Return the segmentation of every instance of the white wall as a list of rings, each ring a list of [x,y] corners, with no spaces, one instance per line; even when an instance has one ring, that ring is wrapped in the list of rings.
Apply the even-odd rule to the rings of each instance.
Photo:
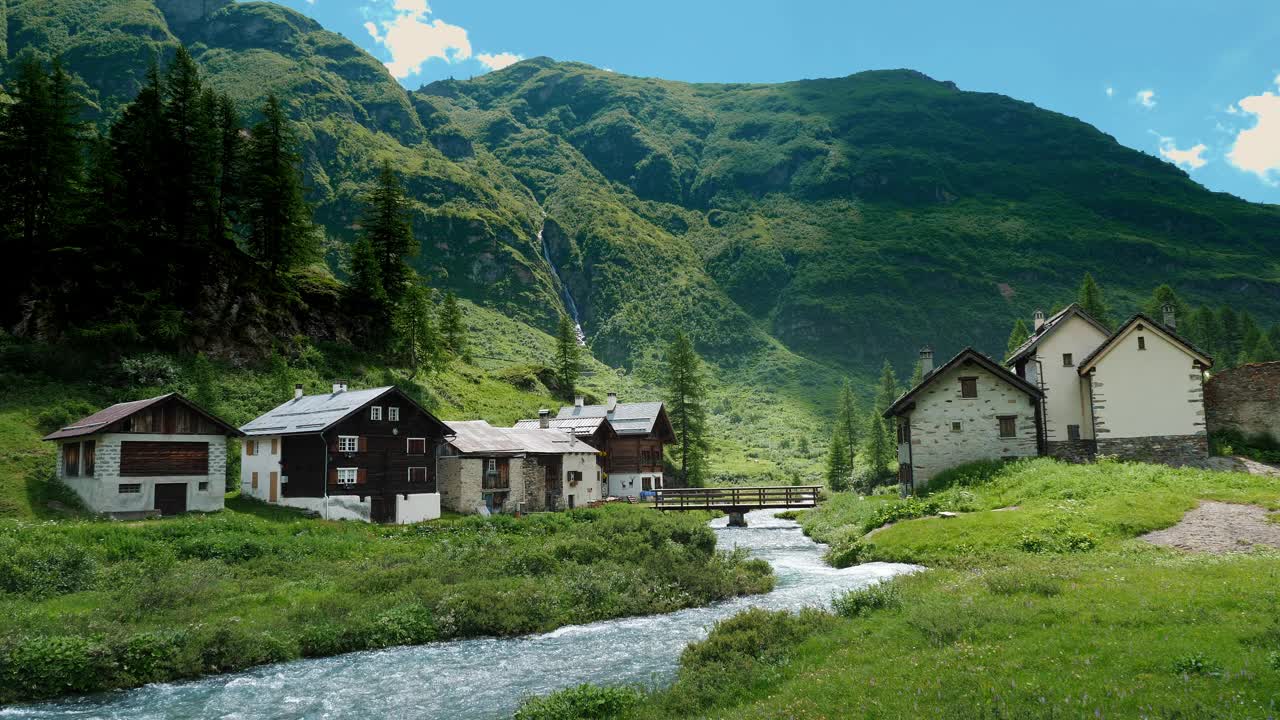
[[[281,436],[259,436],[241,439],[241,467],[240,486],[242,494],[247,497],[252,497],[265,501],[269,501],[270,473],[275,472],[281,475],[281,457],[283,442]],[[248,440],[255,440],[257,444],[257,454],[252,456],[248,455]],[[252,487],[252,472],[258,472],[258,487],[255,491]],[[276,493],[278,498],[283,498],[283,482]],[[273,439],[276,444],[276,453],[271,452]]]
[[[436,493],[419,493],[406,496],[402,495],[396,495],[396,523],[401,524],[409,524],[438,519],[441,515],[440,494]]]
[[[1094,439],[1087,396],[1078,372],[1079,363],[1106,340],[1107,335],[1075,314],[1063,321],[1037,346],[1035,357],[1029,361],[1028,381],[1038,384],[1031,369],[1039,361],[1041,388],[1045,393],[1047,441],[1064,442],[1069,440],[1068,425],[1079,425],[1081,439]],[[1063,366],[1063,353],[1073,354],[1073,365]]]
[[[568,497],[573,494],[575,507],[583,507],[588,504],[602,499],[601,471],[594,453],[570,453],[562,456],[562,496],[560,500],[560,508],[568,508]],[[582,480],[575,486],[570,486],[568,479],[569,470],[581,472]]]
[[[74,490],[92,511],[103,513],[141,513],[155,509],[155,484],[182,483],[187,485],[187,511],[212,512],[222,510],[224,506],[227,440],[225,435],[188,435],[121,433],[107,433],[99,435],[60,442],[57,455],[57,476]],[[119,475],[121,444],[125,441],[204,442],[208,444],[208,474],[201,476],[169,476],[123,477]],[[93,477],[66,477],[63,461],[62,444],[81,443],[86,440],[95,440],[95,471]],[[139,493],[120,494],[119,488],[123,484],[136,484],[141,486]],[[208,483],[205,491],[198,488],[201,482]],[[83,449],[80,468],[83,473]]]
[[[318,513],[321,518],[331,520],[355,520],[367,522],[371,522],[371,502],[367,496],[362,499],[358,496],[339,495],[327,497],[280,497],[278,504],[288,507],[293,507]]]
[[[1193,358],[1159,332],[1149,327],[1137,331],[1138,322],[1128,330],[1107,353],[1098,360],[1092,381],[1094,409],[1100,439],[1192,435],[1205,433],[1202,371],[1193,367]],[[1139,336],[1146,339],[1146,350],[1138,350]]]
[[[643,477],[654,477],[653,484],[654,488],[661,487],[662,474],[658,473],[610,473],[608,477],[608,495],[616,497],[638,497],[643,490]]]

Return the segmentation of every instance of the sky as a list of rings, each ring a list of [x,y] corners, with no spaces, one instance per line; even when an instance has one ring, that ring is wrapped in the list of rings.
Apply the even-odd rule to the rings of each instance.
[[[401,84],[412,89],[441,78],[469,78],[536,55],[576,61],[626,74],[695,82],[771,82],[846,75],[870,69],[910,68],[968,90],[1000,93],[1084,120],[1128,146],[1175,163],[1206,187],[1257,202],[1280,203],[1280,3],[1275,0],[1123,0],[1055,2],[1036,0],[790,0],[647,0],[643,2],[592,0],[280,0],[351,39],[384,62]]]

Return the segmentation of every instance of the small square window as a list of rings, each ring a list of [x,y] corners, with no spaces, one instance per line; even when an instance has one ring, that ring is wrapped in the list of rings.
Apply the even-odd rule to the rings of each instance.
[[[423,455],[427,452],[426,447],[427,447],[425,438],[406,438],[406,453],[414,455]]]
[[[358,452],[359,444],[359,440],[358,436],[339,436],[338,441],[338,451],[344,453],[353,453]]]
[[[1145,336],[1138,336],[1137,340],[1138,342],[1138,350],[1146,350]]]
[[[1005,438],[1009,438],[1016,437],[1016,417],[1012,416],[999,417],[999,429],[1000,437]]]
[[[1076,441],[1081,439],[1080,429],[1079,425],[1067,425],[1068,439],[1072,441]]]
[[[337,468],[337,481],[339,485],[353,485],[357,483],[358,473],[358,468]]]
[[[977,377],[969,377],[967,378],[960,378],[961,388],[961,394],[962,398],[975,398],[978,396],[977,387]]]
[[[489,458],[487,462],[487,471],[491,473],[496,472],[497,468],[496,459]]]
[[[198,490],[204,492],[209,490],[209,481],[202,481],[198,483]]]
[[[382,406],[370,406],[370,419],[374,421],[380,421],[382,418]]]
[[[398,422],[400,419],[400,408],[395,406],[387,406],[387,420],[394,422]]]
[[[953,421],[951,424],[951,431],[957,433],[962,431],[962,421]]]
[[[118,485],[118,494],[140,494],[141,490],[141,484],[135,483],[126,483]]]
[[[1062,356],[1063,367],[1070,367],[1074,366],[1073,358],[1073,354],[1069,353],[1064,353]]]

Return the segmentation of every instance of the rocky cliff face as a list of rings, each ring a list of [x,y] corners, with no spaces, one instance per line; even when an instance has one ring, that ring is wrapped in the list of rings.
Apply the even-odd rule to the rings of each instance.
[[[156,5],[161,11],[170,25],[176,30],[181,31],[210,18],[217,12],[234,4],[234,0],[156,0]]]

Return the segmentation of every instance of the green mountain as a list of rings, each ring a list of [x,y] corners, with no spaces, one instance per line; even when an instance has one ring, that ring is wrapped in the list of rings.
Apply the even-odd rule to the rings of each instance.
[[[185,43],[213,86],[227,92],[248,112],[275,91],[299,124],[310,198],[329,239],[327,261],[342,276],[360,202],[381,161],[392,161],[414,199],[414,228],[423,245],[416,266],[436,284],[530,326],[549,331],[573,297],[594,356],[651,381],[660,345],[677,326],[690,332],[715,367],[714,426],[733,473],[789,468],[777,444],[820,437],[838,376],[869,377],[886,356],[905,374],[918,346],[932,342],[943,355],[968,343],[998,353],[1014,318],[1067,301],[1085,269],[1094,272],[1118,310],[1129,311],[1165,281],[1193,304],[1226,302],[1276,320],[1280,309],[1280,209],[1209,192],[1172,165],[1120,145],[1086,123],[999,95],[968,92],[908,70],[865,72],[844,78],[765,85],[690,84],[627,76],[539,57],[470,81],[442,81],[408,93],[367,52],[302,15],[271,3],[222,0],[0,0],[0,61],[7,65],[24,50],[63,57],[99,127],[136,94],[149,67]]]

